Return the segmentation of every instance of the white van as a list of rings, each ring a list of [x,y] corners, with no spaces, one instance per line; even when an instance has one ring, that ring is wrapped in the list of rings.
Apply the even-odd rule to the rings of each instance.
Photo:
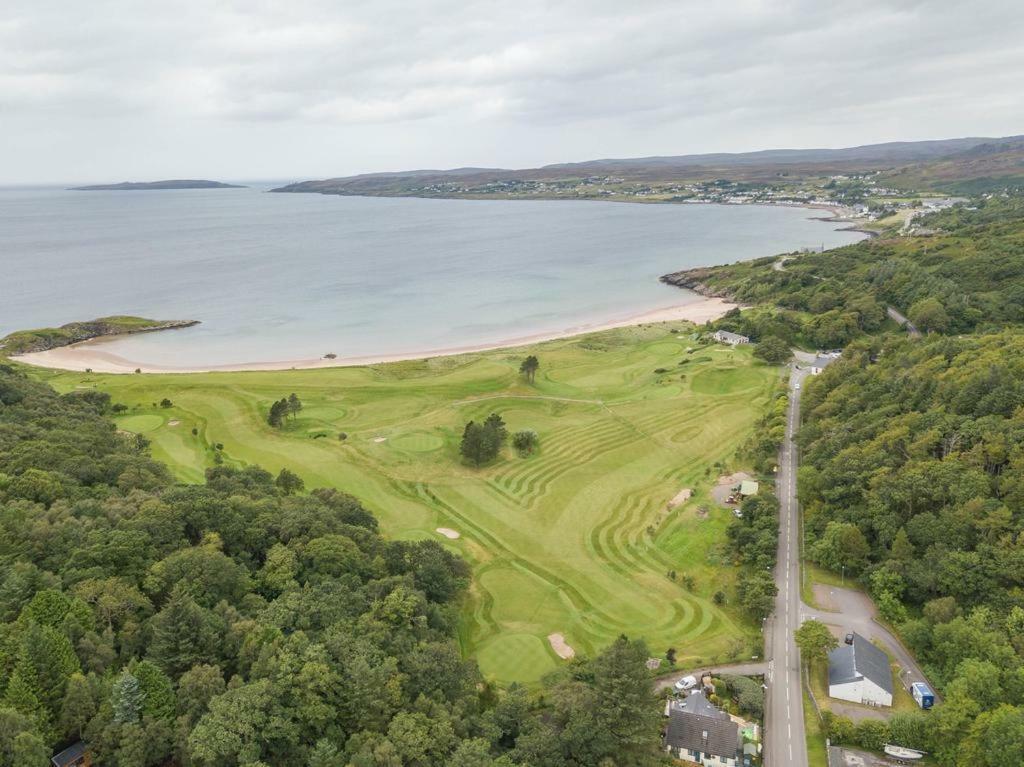
[[[675,690],[682,692],[688,691],[696,687],[698,683],[696,678],[691,675],[683,677],[675,683]]]

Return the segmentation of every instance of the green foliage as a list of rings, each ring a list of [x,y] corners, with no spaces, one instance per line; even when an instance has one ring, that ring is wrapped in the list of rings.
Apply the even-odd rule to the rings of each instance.
[[[467,423],[464,429],[460,445],[460,452],[462,456],[473,463],[477,467],[494,459],[498,454],[507,438],[507,429],[500,415],[492,412],[482,424],[471,421]]]
[[[520,373],[531,383],[533,383],[535,379],[536,373],[539,368],[539,359],[534,355],[528,355],[522,362],[519,369]]]
[[[801,653],[802,659],[809,664],[826,660],[829,652],[838,646],[837,640],[826,625],[815,619],[810,619],[803,622],[801,626],[795,631],[795,641]]]
[[[536,701],[518,687],[504,693],[484,687],[475,663],[463,659],[455,639],[456,607],[470,579],[468,565],[434,541],[386,541],[378,535],[376,520],[352,497],[331,489],[291,495],[262,469],[211,468],[203,485],[177,485],[131,441],[120,438],[88,398],[65,399],[11,371],[0,369],[0,388],[7,403],[0,410],[0,474],[18,477],[35,468],[57,479],[50,508],[7,491],[0,499],[0,543],[4,578],[0,584],[0,667],[5,689],[0,714],[0,764],[39,764],[58,745],[80,736],[90,743],[98,763],[135,767],[172,763],[290,767],[331,764],[493,765],[569,767],[612,759],[625,766],[659,764],[657,714],[644,663],[650,653],[644,645],[621,639],[597,658],[567,664]],[[493,417],[485,428],[499,435],[505,424]],[[541,701],[556,703],[553,718]]]
[[[769,335],[762,338],[757,344],[753,352],[754,356],[770,364],[781,364],[789,360],[792,354],[789,344],[783,339],[773,335]]]
[[[536,432],[529,429],[516,431],[512,437],[512,445],[521,456],[526,456],[535,451],[539,443],[539,438]]]
[[[118,724],[133,724],[139,721],[142,715],[145,696],[138,678],[128,670],[124,669],[114,682],[111,688],[111,696],[110,703],[113,714],[113,721]]]

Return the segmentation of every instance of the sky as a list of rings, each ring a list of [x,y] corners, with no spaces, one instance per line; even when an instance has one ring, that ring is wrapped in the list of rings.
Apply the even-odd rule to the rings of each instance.
[[[896,140],[1023,134],[1024,4],[1018,0],[833,2],[829,0],[699,0],[281,0],[3,0],[0,4],[0,183],[74,183],[183,178],[297,180],[412,168],[521,167],[589,159],[781,148],[838,147]]]

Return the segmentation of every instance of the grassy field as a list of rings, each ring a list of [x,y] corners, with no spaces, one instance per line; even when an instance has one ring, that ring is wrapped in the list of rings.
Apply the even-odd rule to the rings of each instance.
[[[154,456],[170,464],[182,481],[200,481],[221,443],[224,462],[296,470],[310,487],[337,486],[357,496],[377,515],[387,536],[409,539],[433,538],[465,556],[474,566],[474,582],[462,621],[461,642],[490,679],[532,682],[560,663],[546,637],[560,631],[577,653],[591,654],[621,634],[646,638],[655,654],[675,646],[681,664],[720,661],[759,653],[759,633],[732,608],[734,576],[722,546],[730,511],[712,506],[708,492],[724,463],[735,470],[734,452],[763,410],[778,370],[752,360],[750,350],[698,345],[682,323],[613,330],[519,349],[364,367],[299,371],[123,376],[33,371],[62,391],[95,386],[129,407],[118,426],[150,438]],[[529,427],[540,434],[540,451],[523,459],[509,449],[492,464],[476,469],[461,463],[457,443],[466,421],[485,417],[499,411],[512,431]],[[280,431],[265,424],[270,403],[293,392],[306,404],[301,414]],[[523,355],[537,353],[542,366],[532,386],[516,372]],[[670,511],[667,502],[685,487],[695,491],[692,500]],[[438,526],[460,532],[458,541],[439,536]],[[712,603],[718,589],[728,596],[723,606]],[[693,577],[692,590],[684,586],[683,574]]]

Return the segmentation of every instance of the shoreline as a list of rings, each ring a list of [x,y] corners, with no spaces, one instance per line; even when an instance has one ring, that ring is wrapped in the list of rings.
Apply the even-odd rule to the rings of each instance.
[[[569,327],[558,331],[543,332],[479,344],[378,355],[251,362],[221,365],[167,366],[133,361],[103,350],[103,346],[117,340],[116,336],[102,337],[44,351],[10,356],[10,360],[36,367],[74,372],[87,372],[113,374],[133,374],[138,370],[143,373],[180,374],[227,372],[299,370],[362,366],[475,353],[528,346],[538,343],[569,338],[606,330],[652,323],[687,321],[699,325],[719,318],[740,304],[721,298],[701,296],[693,302],[650,310],[618,319]]]

